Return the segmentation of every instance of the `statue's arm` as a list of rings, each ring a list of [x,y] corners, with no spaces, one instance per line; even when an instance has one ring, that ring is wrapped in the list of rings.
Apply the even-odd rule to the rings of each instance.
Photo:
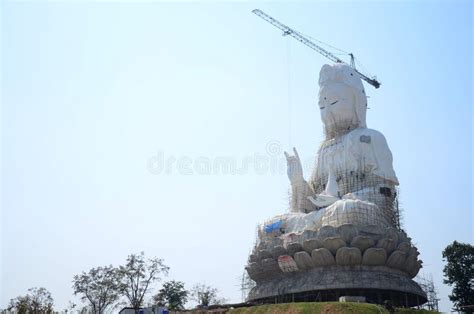
[[[291,198],[291,211],[296,212],[300,211],[304,211],[308,212],[314,210],[315,206],[309,201],[308,197],[314,195],[314,192],[308,183],[303,176],[303,172],[301,162],[298,154],[295,148],[293,148],[294,156],[290,156],[286,151],[285,156],[287,160],[287,173],[290,180],[292,193]]]
[[[308,198],[309,197],[315,195],[309,184],[303,179],[300,181],[291,183],[292,190],[291,209],[293,211],[300,211],[307,212],[311,211],[315,209],[315,207]]]

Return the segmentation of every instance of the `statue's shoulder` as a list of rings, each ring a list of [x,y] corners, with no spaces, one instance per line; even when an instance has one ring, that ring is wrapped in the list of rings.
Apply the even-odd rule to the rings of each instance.
[[[350,132],[348,135],[350,135],[350,140],[356,141],[367,144],[382,143],[386,143],[386,141],[385,137],[380,131],[372,129],[366,128],[357,128]]]

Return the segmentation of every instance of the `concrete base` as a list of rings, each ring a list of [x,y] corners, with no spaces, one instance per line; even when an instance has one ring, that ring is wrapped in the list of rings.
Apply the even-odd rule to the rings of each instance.
[[[249,301],[265,303],[272,303],[306,301],[338,301],[340,296],[366,296],[367,302],[380,304],[389,299],[394,305],[410,307],[426,303],[426,295],[417,283],[412,280],[403,272],[383,266],[372,266],[356,265],[354,266],[331,266],[315,268],[309,270],[290,273],[283,273],[277,277],[263,281],[259,281],[249,294]]]
[[[362,303],[366,303],[367,301],[365,296],[343,296],[339,297],[339,302],[349,302]]]

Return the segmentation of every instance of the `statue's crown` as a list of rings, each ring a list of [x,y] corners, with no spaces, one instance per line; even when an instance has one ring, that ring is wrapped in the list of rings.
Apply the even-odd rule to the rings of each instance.
[[[335,63],[337,64],[331,65],[326,64],[320,69],[319,83],[320,87],[324,86],[331,83],[338,82],[343,83],[349,86],[354,88],[365,95],[364,87],[360,78],[356,71],[348,65],[340,63]]]

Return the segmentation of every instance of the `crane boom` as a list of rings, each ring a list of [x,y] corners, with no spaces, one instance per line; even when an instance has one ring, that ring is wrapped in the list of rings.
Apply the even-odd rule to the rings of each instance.
[[[289,35],[329,59],[337,63],[341,63],[348,64],[333,54],[329,52],[320,46],[316,44],[298,32],[287,26],[283,24],[277,20],[258,9],[252,10],[252,12],[276,27],[283,31],[283,35]],[[354,66],[353,61],[351,65],[350,65],[359,76],[365,81],[376,88],[380,88],[380,83],[374,78],[370,78],[357,70]],[[351,53],[351,60],[353,60],[353,56]]]

